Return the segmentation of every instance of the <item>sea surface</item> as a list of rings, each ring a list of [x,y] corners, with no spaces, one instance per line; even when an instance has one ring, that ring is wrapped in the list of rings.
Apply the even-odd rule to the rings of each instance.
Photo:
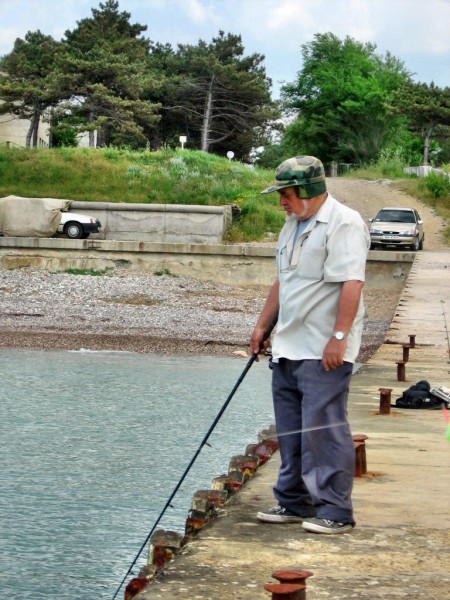
[[[0,596],[6,600],[84,600],[112,598],[179,480],[248,362],[244,358],[172,357],[110,352],[52,352],[0,350],[0,367]],[[192,496],[196,490],[209,488],[213,478],[226,472],[231,455],[243,453],[247,444],[257,442],[257,433],[273,422],[269,371],[266,360],[253,364],[195,463],[157,528],[183,531]],[[147,554],[146,548],[129,577],[136,575]]]

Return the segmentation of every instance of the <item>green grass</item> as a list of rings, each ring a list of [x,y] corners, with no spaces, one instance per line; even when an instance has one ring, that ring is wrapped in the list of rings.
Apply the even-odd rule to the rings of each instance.
[[[161,268],[163,269],[158,270],[153,273],[156,276],[166,276],[177,277],[177,275],[171,273],[169,269],[165,268]]]
[[[97,270],[90,268],[85,269],[77,268],[68,268],[64,270],[64,274],[65,273],[73,275],[96,276],[102,276],[112,273],[112,268],[106,268],[102,270]]]
[[[156,152],[109,148],[101,149],[62,148],[52,149],[8,149],[0,147],[0,196],[15,195],[27,197],[50,197],[84,201],[98,201],[140,203],[220,205],[229,204],[237,205],[242,211],[234,223],[225,241],[248,241],[264,239],[268,234],[277,234],[284,221],[284,215],[277,207],[277,199],[258,194],[273,180],[273,171],[254,168],[200,151],[164,149]]]

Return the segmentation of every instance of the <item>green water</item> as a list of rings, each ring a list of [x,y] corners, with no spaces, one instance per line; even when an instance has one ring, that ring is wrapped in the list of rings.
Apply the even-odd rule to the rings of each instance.
[[[171,493],[246,365],[245,359],[195,357],[160,357],[128,353],[0,351],[0,380],[2,392],[0,407],[0,437],[1,459],[0,486],[0,586],[3,598],[77,600],[111,598]],[[205,447],[160,524],[160,528],[182,531],[193,493],[198,489],[210,487],[211,479],[227,471],[230,456],[243,453],[246,444],[256,442],[258,432],[273,423],[270,390],[270,372],[265,361],[253,365],[210,438],[211,447]],[[144,551],[133,574],[145,560]]]

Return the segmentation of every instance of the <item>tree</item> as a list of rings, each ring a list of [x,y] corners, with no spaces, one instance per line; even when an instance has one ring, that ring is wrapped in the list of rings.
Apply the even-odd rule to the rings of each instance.
[[[393,101],[394,112],[408,116],[410,130],[419,133],[424,140],[423,149],[423,165],[429,165],[430,143],[433,135],[439,126],[445,129],[446,136],[448,137],[450,124],[450,88],[447,87],[443,89],[436,86],[432,83],[428,85],[424,83],[415,83],[411,80],[407,80],[394,96]]]
[[[347,36],[342,42],[333,33],[315,34],[313,41],[302,46],[303,68],[298,74],[296,81],[283,87],[282,94],[285,108],[298,117],[287,130],[287,143],[300,151],[320,156],[324,161],[339,160],[345,162],[366,162],[375,158],[385,142],[398,125],[398,117],[388,114],[386,103],[408,76],[402,62],[388,53],[383,58],[375,53],[376,46],[370,43],[362,44]]]
[[[51,75],[58,55],[61,50],[61,44],[55,41],[51,36],[45,35],[39,31],[33,32],[28,32],[24,39],[16,39],[13,50],[1,60],[0,68],[3,72],[0,78],[0,97],[3,101],[0,107],[0,114],[11,114],[21,119],[30,120],[30,126],[26,138],[26,147],[38,146],[38,130],[41,117],[48,108],[56,104],[58,96],[50,85]]]
[[[81,20],[73,31],[66,31],[63,41],[65,51],[58,62],[58,72],[55,77],[55,85],[68,101],[65,107],[67,121],[82,130],[90,132],[90,145],[94,146],[94,129],[98,132],[97,145],[130,142],[138,146],[146,143],[148,131],[152,129],[159,118],[157,111],[159,107],[142,98],[154,82],[147,68],[148,53],[151,42],[141,37],[147,26],[129,23],[130,13],[119,11],[119,3],[114,0],[108,0],[100,5],[100,9],[92,9],[92,17]]]
[[[157,69],[164,73],[164,82],[159,94],[164,95],[163,119],[161,124],[163,138],[181,132],[187,134],[192,145],[208,152],[213,148],[219,154],[232,149],[238,158],[246,157],[256,141],[256,136],[277,113],[276,107],[270,97],[270,81],[266,76],[262,55],[256,54],[245,56],[241,36],[220,31],[218,36],[209,44],[202,40],[196,45],[179,45],[176,53],[168,46],[159,45],[153,48],[152,59]]]

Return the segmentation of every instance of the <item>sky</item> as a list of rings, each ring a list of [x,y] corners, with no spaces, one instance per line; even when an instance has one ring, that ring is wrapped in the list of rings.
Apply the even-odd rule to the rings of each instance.
[[[364,43],[371,42],[377,46],[377,52],[383,56],[387,51],[402,61],[416,82],[434,83],[440,87],[450,86],[450,0],[119,0],[119,10],[131,13],[130,22],[149,26],[144,35],[154,42],[170,43],[175,49],[178,43],[196,44],[200,38],[208,42],[221,30],[241,35],[246,54],[258,53],[264,55],[266,71],[273,83],[272,94],[277,99],[282,84],[294,82],[302,66],[301,46],[313,41],[315,33],[331,32],[343,40],[347,36]],[[0,0],[0,56],[11,52],[16,37],[23,38],[27,32],[38,30],[60,41],[65,31],[75,29],[78,20],[92,16],[91,8],[98,8],[101,0]]]

